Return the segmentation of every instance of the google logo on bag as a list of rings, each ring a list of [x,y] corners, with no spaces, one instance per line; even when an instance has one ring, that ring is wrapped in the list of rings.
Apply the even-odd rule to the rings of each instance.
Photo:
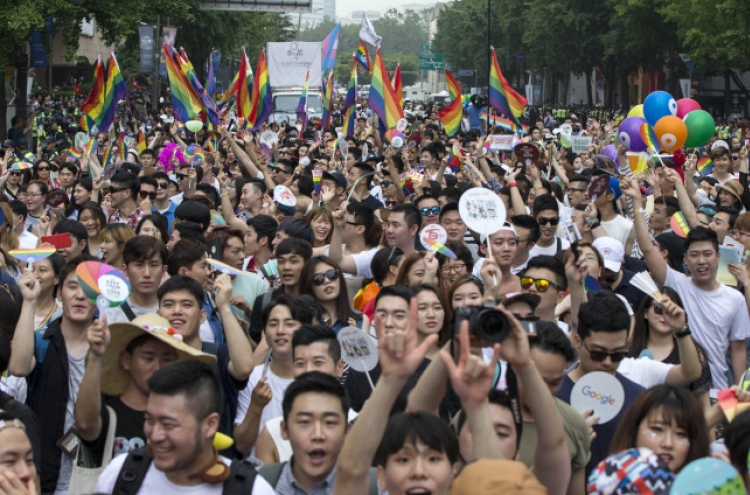
[[[614,405],[616,401],[612,395],[607,396],[593,390],[590,386],[586,385],[581,390],[582,394],[598,401],[603,405]]]

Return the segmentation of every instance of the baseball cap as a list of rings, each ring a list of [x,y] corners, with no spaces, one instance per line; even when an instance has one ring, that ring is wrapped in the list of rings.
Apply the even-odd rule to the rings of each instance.
[[[344,175],[340,172],[323,172],[322,178],[335,181],[340,187],[346,188],[348,184],[346,179]]]
[[[11,147],[15,147],[15,143],[12,140],[8,139],[3,142],[2,147],[5,148]]]
[[[535,311],[541,301],[541,297],[539,294],[530,292],[528,293],[520,293],[512,292],[512,293],[503,294],[501,303],[503,306],[507,306],[517,302],[523,302],[527,304],[531,307],[532,311]]]
[[[523,463],[517,461],[485,459],[480,459],[465,466],[460,473],[454,480],[450,491],[451,495],[493,495],[501,493],[507,495],[547,495],[547,490]]]
[[[605,269],[615,272],[619,272],[624,258],[624,247],[620,241],[611,237],[601,237],[594,240],[592,246],[598,250],[604,260]]]

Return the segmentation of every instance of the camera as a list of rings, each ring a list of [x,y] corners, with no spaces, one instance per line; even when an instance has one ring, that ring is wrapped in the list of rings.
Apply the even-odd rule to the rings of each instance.
[[[493,304],[481,307],[459,307],[454,313],[453,323],[455,336],[459,334],[461,325],[463,321],[468,321],[470,335],[482,341],[492,344],[501,342],[508,336],[510,329],[510,324],[505,314],[495,308]]]

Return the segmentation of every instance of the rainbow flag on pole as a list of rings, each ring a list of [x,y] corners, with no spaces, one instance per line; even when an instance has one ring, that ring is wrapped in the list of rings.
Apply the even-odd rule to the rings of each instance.
[[[371,82],[368,104],[375,114],[379,117],[382,127],[386,130],[396,127],[398,120],[404,118],[403,108],[398,104],[394,90],[390,83],[380,50],[378,48],[376,55]]]
[[[334,75],[333,69],[331,70],[327,81],[323,80],[323,109],[321,126],[321,130],[324,131],[329,128],[333,107],[333,97]]]
[[[372,66],[371,61],[368,49],[364,43],[361,39],[357,49],[354,53],[355,62],[359,63],[368,73],[372,74]]]
[[[343,104],[342,109],[345,115],[342,130],[342,135],[348,137],[352,135],[355,125],[357,86],[357,78],[356,63],[355,63],[350,74],[350,79],[348,85],[346,97]]]
[[[82,106],[81,111],[85,114],[80,119],[82,129],[88,133],[92,126],[90,121],[96,122],[100,119],[103,112],[104,100],[104,73],[101,55],[97,59],[94,68],[94,81],[89,94]]]
[[[252,131],[256,131],[265,121],[273,111],[273,100],[268,69],[264,49],[259,58],[256,68],[255,79],[252,85],[251,104],[252,110],[249,119],[249,124]]]
[[[444,126],[448,136],[454,136],[461,128],[462,115],[463,111],[462,103],[460,98],[456,98],[449,105],[438,112],[438,116]]]
[[[122,99],[127,99],[128,95],[127,85],[120,71],[114,52],[111,52],[107,73],[107,77],[105,85],[103,111],[100,117],[99,127],[106,130],[114,121],[116,112],[117,102]]]
[[[459,82],[455,78],[447,68],[445,71],[446,81],[448,88],[449,94],[452,99],[461,99],[461,91]]]
[[[403,88],[401,72],[400,63],[398,63],[397,66],[392,83],[397,103],[403,108],[404,104],[403,93]]]
[[[209,95],[203,87],[200,82],[192,64],[189,60],[183,48],[181,48],[181,54],[174,53],[175,59],[179,62],[179,66],[190,86],[190,90],[199,100],[208,121],[217,126],[220,121],[217,110]]]
[[[307,126],[308,117],[307,110],[307,94],[309,82],[309,78],[310,72],[308,68],[306,75],[306,77],[301,96],[296,110],[296,114],[298,118],[302,121],[302,133]]]
[[[492,54],[492,63],[489,81],[489,101],[490,105],[518,125],[520,125],[520,118],[523,112],[524,107],[528,104],[527,100],[512,88],[502,74],[495,52],[494,47],[490,47]]]
[[[185,75],[182,71],[178,60],[179,56],[174,49],[165,43],[163,47],[165,55],[165,61],[172,97],[172,103],[177,120],[184,122],[192,119],[201,113],[203,107],[201,101],[192,89],[190,83]]]

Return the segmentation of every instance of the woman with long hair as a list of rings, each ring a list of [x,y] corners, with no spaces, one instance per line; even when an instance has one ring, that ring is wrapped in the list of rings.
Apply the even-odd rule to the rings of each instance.
[[[442,346],[450,340],[452,332],[451,325],[452,318],[451,309],[448,305],[444,292],[431,284],[424,283],[412,287],[416,299],[418,311],[417,331],[420,344],[428,336],[434,334],[438,335],[438,342],[427,351],[426,357],[430,359],[436,358],[439,350]]]
[[[434,253],[415,252],[408,255],[404,258],[395,282],[398,285],[403,285],[409,287],[425,283],[432,284],[442,288],[442,277],[439,268],[439,264]]]
[[[169,240],[166,216],[159,214],[150,214],[142,217],[136,228],[136,235],[142,235],[154,237],[161,240],[165,245]]]
[[[648,350],[655,360],[668,364],[676,365],[681,363],[677,339],[672,328],[668,325],[663,315],[662,305],[649,297],[643,300],[635,316],[635,323],[629,353],[629,357],[638,358],[644,350]],[[702,365],[702,373],[700,378],[689,385],[689,389],[698,395],[703,407],[708,409],[709,403],[708,393],[712,385],[711,373],[706,351],[699,344],[694,342]],[[684,309],[683,303],[678,293],[671,288],[666,286],[662,288],[662,293],[678,306]]]
[[[65,259],[61,256],[55,253],[47,258],[34,263],[34,275],[40,286],[40,294],[36,301],[36,309],[34,317],[34,326],[35,330],[42,330],[46,329],[47,325],[62,314],[62,307],[56,298],[56,291],[59,281],[58,276],[65,263]]]
[[[315,208],[305,215],[305,221],[313,227],[314,239],[313,247],[315,248],[324,246],[330,243],[333,232],[333,216],[329,210],[322,208]]]
[[[101,245],[101,249],[103,253],[103,259],[105,263],[120,269],[124,263],[122,255],[125,243],[131,238],[135,236],[135,232],[127,224],[115,223],[106,225],[103,232],[103,239]]]
[[[86,228],[88,236],[87,241],[87,247],[90,255],[99,259],[103,259],[103,253],[101,249],[103,238],[103,230],[106,225],[106,218],[103,211],[99,205],[91,201],[82,204],[79,210],[79,214],[78,221]]]
[[[662,458],[673,473],[677,474],[684,466],[697,459],[709,456],[709,433],[704,414],[699,402],[691,392],[684,388],[664,384],[653,387],[641,393],[626,411],[615,432],[610,445],[610,452],[615,453],[628,449],[645,447],[650,449]]]
[[[52,189],[58,186],[54,183],[51,178],[51,165],[49,161],[45,160],[40,160],[33,166],[33,175],[32,179],[40,181],[46,184],[48,189]]]
[[[357,326],[365,331],[369,331],[369,319],[359,312],[352,309],[345,278],[338,264],[326,256],[318,256],[312,258],[306,265],[301,275],[301,294],[311,294],[321,305],[328,315],[328,325],[336,332],[347,326]]]
[[[448,301],[453,311],[461,307],[477,307],[481,306],[485,291],[485,286],[482,281],[473,275],[466,275],[459,278],[452,286],[448,294]]]
[[[85,177],[75,182],[72,193],[72,198],[65,215],[77,221],[79,215],[80,209],[84,203],[89,201],[98,202],[98,190],[94,190],[93,185],[93,180],[89,177]]]
[[[0,246],[7,252],[11,250],[18,249],[19,245],[19,241],[18,236],[13,228],[13,220],[14,216],[12,210],[7,202],[2,202],[0,205],[4,218],[0,226]]]

